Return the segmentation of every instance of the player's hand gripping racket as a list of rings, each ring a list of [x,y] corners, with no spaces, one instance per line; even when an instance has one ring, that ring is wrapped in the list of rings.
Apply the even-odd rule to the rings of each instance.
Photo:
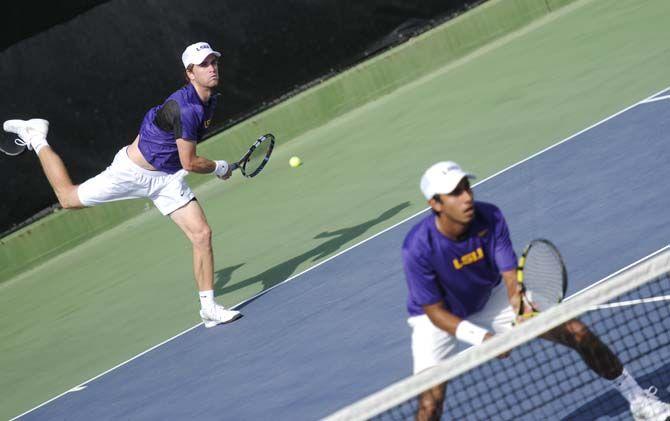
[[[524,250],[519,262],[517,273],[517,279],[521,288],[521,297],[518,315],[521,320],[529,318],[560,303],[563,299],[567,288],[567,274],[563,260],[556,246],[546,239],[537,239],[530,242]]]
[[[275,136],[269,133],[258,138],[250,147],[248,151],[244,154],[240,160],[231,164],[231,172],[239,168],[241,172],[244,176],[249,178],[254,177],[261,172],[269,160],[273,150],[275,142]]]

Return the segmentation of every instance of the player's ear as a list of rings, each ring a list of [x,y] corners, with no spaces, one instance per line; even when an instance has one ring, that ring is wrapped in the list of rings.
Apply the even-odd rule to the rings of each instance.
[[[435,213],[439,213],[442,209],[442,201],[439,194],[435,194],[432,198],[428,200],[428,203],[431,207]]]
[[[193,64],[189,64],[185,71],[184,75],[187,83],[194,79],[193,69],[194,65]]]

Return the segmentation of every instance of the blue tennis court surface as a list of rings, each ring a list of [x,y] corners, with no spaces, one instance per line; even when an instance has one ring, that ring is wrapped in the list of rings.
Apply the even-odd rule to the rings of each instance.
[[[409,228],[428,213],[423,213],[241,306],[245,317],[233,324],[210,329],[198,327],[91,382],[77,392],[68,393],[24,415],[22,419],[58,419],[79,420],[104,419],[264,419],[309,420],[319,418],[411,374],[410,342],[405,310],[406,290],[400,259],[400,245]],[[483,182],[475,188],[476,199],[495,203],[505,212],[517,252],[533,237],[546,237],[555,242],[562,251],[570,273],[570,295],[668,244],[670,229],[667,217],[670,206],[670,155],[668,144],[670,129],[670,102],[665,91],[650,98],[660,99],[639,104]],[[581,394],[573,404],[576,411],[590,400],[612,398],[611,390],[601,383],[595,396]],[[668,378],[665,384],[656,383],[662,396],[667,396]],[[397,211],[405,205],[401,202],[396,209],[379,209],[380,214]],[[417,168],[417,196],[418,180],[423,169]],[[344,232],[358,227],[341,227]]]

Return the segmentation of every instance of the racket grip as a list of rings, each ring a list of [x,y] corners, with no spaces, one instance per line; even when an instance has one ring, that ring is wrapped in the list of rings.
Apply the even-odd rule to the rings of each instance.
[[[230,170],[231,172],[239,168],[239,164],[236,162],[234,162],[230,164]]]

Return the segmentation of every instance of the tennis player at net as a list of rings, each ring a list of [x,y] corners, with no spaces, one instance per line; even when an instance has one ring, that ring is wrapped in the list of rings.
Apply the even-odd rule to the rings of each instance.
[[[494,335],[511,329],[518,314],[521,296],[516,276],[517,262],[505,220],[500,210],[492,204],[475,201],[469,182],[472,177],[453,162],[441,162],[432,166],[423,174],[420,187],[433,212],[411,229],[402,246],[403,261],[409,293],[407,302],[412,336],[413,369],[416,374],[455,354],[458,340],[476,346]],[[616,355],[580,321],[572,320],[548,332],[542,337],[567,346],[578,352],[588,367],[618,390],[629,403],[632,415],[637,420],[670,420],[670,405],[662,402],[655,396],[655,387],[644,391],[626,370]],[[441,384],[421,394],[416,419],[421,420],[437,420],[442,415],[446,384]]]
[[[197,143],[210,123],[217,102],[214,90],[219,83],[218,60],[221,54],[213,50],[208,43],[198,42],[187,47],[182,55],[187,84],[169,96],[163,104],[150,109],[145,116],[135,140],[120,150],[109,167],[101,173],[79,185],[73,184],[62,160],[47,142],[48,121],[40,119],[4,121],[4,131],[18,134],[22,143],[37,154],[45,174],[63,208],[78,209],[113,201],[136,198],[150,198],[163,215],[168,215],[182,230],[192,243],[195,281],[199,290],[201,306],[200,315],[207,328],[240,318],[239,312],[226,309],[214,301],[213,284],[214,275],[211,230],[204,213],[184,178],[186,171],[205,174],[210,172],[221,179],[229,179],[231,171],[228,163],[222,160],[214,161],[195,154]]]

